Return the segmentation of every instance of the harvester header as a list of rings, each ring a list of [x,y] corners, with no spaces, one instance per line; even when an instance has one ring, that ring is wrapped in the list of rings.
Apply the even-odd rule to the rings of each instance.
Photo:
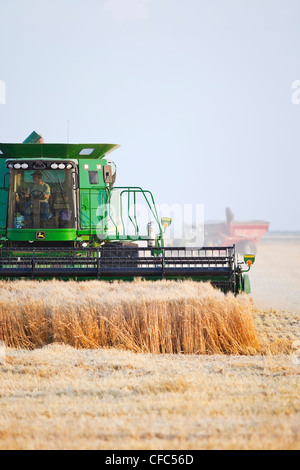
[[[163,216],[160,220],[152,192],[138,187],[116,187],[116,165],[107,156],[120,145],[115,144],[75,144],[45,143],[40,135],[34,132],[22,143],[0,143],[0,278],[28,278],[35,279],[48,278],[77,279],[132,280],[138,277],[145,279],[193,279],[197,281],[208,281],[226,292],[230,291],[236,293],[249,290],[241,263],[237,262],[234,247],[194,248],[165,247],[164,234],[172,220]],[[142,201],[149,216],[148,223],[141,225],[137,208]]]

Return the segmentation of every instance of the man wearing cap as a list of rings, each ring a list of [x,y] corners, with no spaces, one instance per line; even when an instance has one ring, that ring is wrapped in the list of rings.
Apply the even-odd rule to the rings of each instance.
[[[42,181],[42,174],[40,171],[36,171],[30,175],[33,177],[33,184],[28,188],[26,192],[25,197],[31,199],[25,203],[25,221],[29,222],[31,214],[31,206],[33,200],[40,200],[41,217],[41,221],[44,221],[48,219],[49,211],[49,205],[48,201],[50,196],[50,188],[48,184]]]

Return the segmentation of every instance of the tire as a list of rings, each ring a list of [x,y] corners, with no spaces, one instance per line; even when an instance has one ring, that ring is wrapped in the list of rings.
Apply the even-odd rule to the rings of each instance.
[[[251,288],[249,276],[246,273],[243,278],[243,292],[247,294],[251,294]]]

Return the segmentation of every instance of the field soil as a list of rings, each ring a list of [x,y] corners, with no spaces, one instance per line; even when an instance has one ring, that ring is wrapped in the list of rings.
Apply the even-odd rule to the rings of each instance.
[[[90,349],[76,349],[68,345],[54,343],[32,350],[7,347],[5,356],[0,352],[0,430],[0,449],[172,449],[300,449],[300,336],[299,332],[300,314],[300,241],[266,240],[259,244],[256,262],[251,271],[254,322],[261,347],[259,352],[252,355],[218,354],[156,354],[127,351],[114,348]]]
[[[273,240],[267,239],[261,241],[258,245],[258,249],[255,264],[251,270],[250,278],[251,276],[252,293],[254,304],[257,308],[266,309],[285,310],[291,312],[293,311],[300,312],[300,239],[293,240],[285,239]]]

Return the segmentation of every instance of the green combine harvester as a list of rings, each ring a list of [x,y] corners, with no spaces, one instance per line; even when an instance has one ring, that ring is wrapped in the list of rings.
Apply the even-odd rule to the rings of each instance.
[[[112,144],[45,144],[39,134],[33,132],[22,144],[6,143],[0,144],[0,279],[48,279],[55,278],[66,279],[133,280],[138,277],[147,280],[176,279],[191,279],[197,281],[208,281],[225,292],[250,292],[249,278],[245,273],[249,270],[255,259],[252,255],[245,256],[246,271],[242,269],[242,264],[236,261],[235,246],[190,248],[184,247],[165,247],[164,234],[172,219],[159,217],[152,193],[139,187],[115,187],[116,165],[106,156],[120,146]],[[143,231],[139,223],[138,206],[142,199],[150,215],[150,220]]]

